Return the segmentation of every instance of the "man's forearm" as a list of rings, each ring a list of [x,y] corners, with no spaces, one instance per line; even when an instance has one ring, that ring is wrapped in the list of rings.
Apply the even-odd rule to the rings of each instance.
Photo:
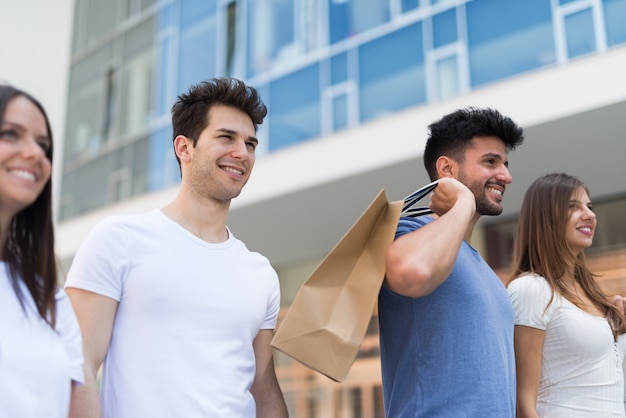
[[[257,409],[257,418],[288,418],[288,411],[283,397],[281,392],[272,391],[269,395],[261,399],[255,398]]]
[[[72,389],[72,393],[69,418],[101,418],[100,404],[97,386],[95,378],[90,379],[86,377],[85,383],[81,385],[75,385]]]

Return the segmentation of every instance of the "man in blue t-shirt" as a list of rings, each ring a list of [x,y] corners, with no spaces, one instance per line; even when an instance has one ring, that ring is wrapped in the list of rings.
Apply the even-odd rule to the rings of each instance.
[[[386,277],[379,295],[379,311],[382,375],[386,418],[427,417],[484,417],[503,418],[515,416],[515,370],[513,346],[514,314],[504,285],[473,247],[469,244],[474,226],[481,215],[499,215],[502,211],[501,203],[506,187],[512,180],[508,167],[507,152],[523,142],[523,130],[509,118],[492,109],[465,108],[447,115],[430,126],[430,134],[424,153],[424,163],[431,180],[440,180],[432,195],[430,207],[435,215],[418,218],[401,218],[396,233],[396,238],[386,253]]]

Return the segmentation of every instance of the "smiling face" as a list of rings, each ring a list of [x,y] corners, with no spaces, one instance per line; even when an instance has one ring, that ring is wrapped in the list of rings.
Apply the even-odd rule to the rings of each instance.
[[[457,179],[467,186],[473,193],[476,199],[476,213],[482,215],[499,215],[503,209],[501,204],[506,187],[512,180],[509,170],[505,143],[497,137],[490,136],[486,137],[474,137],[465,152],[463,161],[458,164],[458,172]]]
[[[46,155],[51,146],[51,141],[44,115],[40,111],[30,100],[22,96],[16,96],[8,102],[0,129],[0,197],[3,219],[5,215],[10,218],[16,213],[33,203],[42,191],[51,176],[51,162]]]
[[[222,202],[229,201],[240,194],[241,190],[248,180],[255,162],[255,150],[258,142],[255,136],[255,130],[251,119],[247,114],[235,108],[222,105],[214,105],[209,110],[208,125],[201,133],[195,147],[193,148],[191,139],[187,139],[189,144],[186,148],[188,154],[185,158],[180,157],[183,164],[183,182],[186,182],[197,196]]]
[[[572,195],[569,205],[569,216],[565,228],[565,238],[568,245],[575,255],[592,245],[596,224],[596,216],[592,209],[593,207],[586,190],[580,186]]]

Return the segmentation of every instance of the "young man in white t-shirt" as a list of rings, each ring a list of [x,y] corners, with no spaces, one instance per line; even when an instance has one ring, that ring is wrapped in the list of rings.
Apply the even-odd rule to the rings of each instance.
[[[145,417],[287,417],[287,410],[275,373],[270,342],[280,306],[280,293],[277,275],[266,258],[250,251],[232,235],[226,224],[231,199],[238,196],[249,177],[255,162],[256,130],[268,111],[255,90],[237,79],[219,78],[202,82],[180,96],[172,109],[173,143],[182,178],[179,194],[169,205],[141,215],[110,217],[94,228],[79,250],[68,274],[66,289],[74,307],[83,333],[86,369],[86,382],[72,406],[73,417]],[[100,397],[97,392],[96,373],[103,363]]]

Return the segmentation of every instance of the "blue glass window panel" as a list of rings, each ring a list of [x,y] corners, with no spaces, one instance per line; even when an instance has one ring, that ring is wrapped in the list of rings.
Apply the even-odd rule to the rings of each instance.
[[[432,17],[433,31],[433,43],[434,49],[457,41],[458,37],[456,17],[456,9],[453,8]]]
[[[579,0],[559,0],[559,4],[562,5],[568,4],[571,3],[578,1]]]
[[[605,24],[607,39],[607,44],[610,46],[626,42],[626,0],[603,0]]]
[[[564,21],[565,32],[568,57],[571,58],[590,53],[595,51],[595,36],[592,11],[590,8],[565,16]]]
[[[269,150],[273,151],[301,141],[319,136],[321,132],[320,79],[319,65],[315,64],[277,80],[273,81],[270,85],[269,102],[268,107],[271,114],[269,128]]]
[[[419,0],[402,0],[401,5],[402,14],[416,9],[419,7]]]
[[[180,23],[181,29],[187,26],[192,25],[198,21],[213,15],[217,14],[217,0],[180,0]]]
[[[460,89],[459,85],[458,64],[458,59],[456,55],[439,60],[437,63],[438,83],[438,96],[441,100],[452,97],[458,94]]]
[[[550,2],[543,0],[476,0],[466,4],[470,73],[470,82],[473,87],[527,71],[556,63],[556,56],[552,20],[552,12]]]
[[[255,0],[248,3],[249,10],[248,15],[248,25],[247,72],[249,78],[270,69],[277,60],[281,59],[281,54],[295,41],[294,18],[294,10],[295,0]],[[284,59],[289,59],[285,55]]]
[[[347,56],[345,52],[338,55],[331,57],[331,84],[333,85],[344,82],[348,79]]]
[[[348,124],[348,100],[347,95],[343,94],[333,98],[333,130],[338,131],[347,128]]]
[[[164,38],[158,45],[156,53],[157,53],[159,65],[156,71],[157,75],[156,90],[156,110],[159,116],[161,115],[169,113],[173,98],[168,96],[168,85],[172,75],[169,70],[174,59],[171,55],[171,38]]]
[[[159,30],[168,28],[173,25],[173,4],[169,4],[161,8],[158,14],[157,22],[157,26]]]
[[[360,117],[361,121],[366,121],[381,115],[409,107],[426,101],[424,58],[421,23],[417,23],[362,45],[359,49],[359,65]]]
[[[215,63],[216,59],[216,26],[215,17],[213,16],[191,27],[181,28],[180,43],[179,47],[180,55],[178,62],[179,79],[177,91],[181,92],[186,91],[192,85],[216,75]]]
[[[389,5],[389,1],[373,0],[328,0],[329,12],[329,28],[330,32],[329,36],[331,44],[335,43],[380,25],[389,21],[390,17]]]
[[[179,183],[180,179],[180,171],[179,166],[174,154],[173,146],[172,127],[168,126],[152,133],[149,141],[150,141],[148,156],[149,163],[148,170],[148,190],[153,191],[160,190]]]

